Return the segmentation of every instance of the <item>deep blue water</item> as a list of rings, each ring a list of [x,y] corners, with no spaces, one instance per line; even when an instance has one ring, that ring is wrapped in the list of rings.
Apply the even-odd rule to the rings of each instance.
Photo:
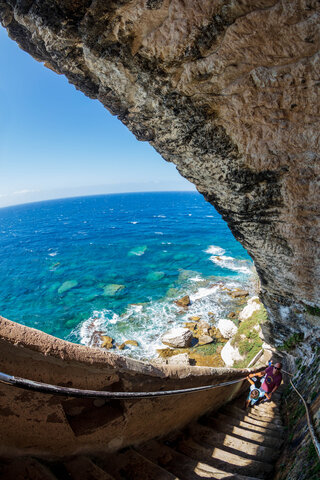
[[[189,293],[194,301],[188,315],[199,313],[205,316],[211,310],[219,317],[226,315],[228,299],[222,294],[221,285],[250,287],[251,260],[245,250],[234,238],[219,214],[196,192],[162,192],[121,194],[58,200],[17,206],[0,209],[0,315],[20,323],[40,329],[61,338],[93,345],[99,344],[100,333],[110,334],[119,343],[128,338],[138,339],[140,347],[131,350],[137,356],[152,355],[161,333],[173,325],[181,324],[185,320],[172,300]],[[220,287],[213,287],[213,282],[220,282]]]

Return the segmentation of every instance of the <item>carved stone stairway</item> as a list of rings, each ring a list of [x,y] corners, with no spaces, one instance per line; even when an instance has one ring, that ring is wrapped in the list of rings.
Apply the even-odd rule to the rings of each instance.
[[[273,400],[245,410],[244,405],[246,399],[242,397],[226,405],[218,411],[210,414],[189,425],[183,430],[162,440],[156,440],[112,454],[97,456],[78,456],[58,462],[51,462],[43,459],[27,457],[4,460],[0,468],[0,478],[4,480],[168,480],[230,479],[241,480],[272,479],[273,467],[280,453],[284,432],[279,412],[280,393],[273,394]]]

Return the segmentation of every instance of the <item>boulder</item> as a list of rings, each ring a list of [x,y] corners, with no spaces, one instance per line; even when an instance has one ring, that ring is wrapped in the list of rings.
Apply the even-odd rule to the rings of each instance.
[[[187,307],[191,304],[190,297],[187,295],[175,301],[176,305],[186,308]]]
[[[245,360],[244,359],[245,357],[240,354],[238,348],[232,345],[231,344],[231,338],[224,346],[221,351],[221,356],[224,362],[227,367],[232,367],[235,361]]]
[[[247,304],[240,313],[239,316],[239,320],[242,321],[246,320],[251,317],[253,313],[261,308],[261,304],[259,299],[257,296],[250,298],[247,303]]]
[[[198,340],[199,340],[199,345],[204,345],[212,343],[214,340],[211,336],[207,335],[201,335]]]
[[[237,314],[235,312],[231,312],[226,316],[231,319],[238,317],[237,316]]]
[[[162,337],[162,343],[163,343],[172,347],[179,348],[189,347],[193,338],[192,332],[189,329],[181,327],[177,327],[172,329],[165,333]]]
[[[230,292],[230,295],[234,298],[245,297],[249,296],[249,292],[247,291],[238,289],[238,290]]]
[[[188,320],[191,320],[193,322],[197,322],[201,320],[201,317],[199,316],[192,316],[188,318],[190,319]]]
[[[220,319],[217,324],[216,326],[224,338],[231,338],[235,335],[237,331],[237,327],[236,326],[231,320],[225,319]]]
[[[123,350],[127,344],[128,345],[139,347],[139,343],[137,341],[133,340],[127,340],[117,347],[121,350]]]
[[[102,335],[101,334],[101,338],[103,341],[101,345],[101,347],[108,349],[114,348],[113,347],[113,341],[114,341],[110,336]]]

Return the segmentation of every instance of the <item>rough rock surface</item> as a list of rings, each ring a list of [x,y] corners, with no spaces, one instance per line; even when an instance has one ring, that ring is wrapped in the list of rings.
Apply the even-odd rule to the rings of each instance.
[[[265,333],[271,343],[281,343],[294,331],[320,330],[319,317],[310,319],[305,313],[307,306],[319,306],[319,203],[319,139],[320,3],[315,0],[244,0],[240,2],[222,0],[28,0],[0,0],[0,18],[10,35],[24,49],[49,68],[66,76],[69,81],[91,98],[96,98],[134,133],[139,140],[149,141],[166,160],[175,163],[180,173],[194,183],[207,200],[215,206],[253,258],[261,280],[262,298],[269,312],[271,323]]]
[[[231,342],[231,338],[224,346],[222,350],[221,351],[221,356],[226,366],[231,367],[233,366],[234,362],[243,360],[245,357],[240,354],[238,348],[232,345]]]
[[[242,321],[246,320],[251,317],[254,312],[260,310],[261,306],[261,304],[259,301],[258,297],[253,297],[248,300],[247,304],[239,314],[239,320]]]
[[[231,320],[225,319],[220,319],[217,324],[216,326],[219,330],[221,334],[224,338],[231,338],[236,334],[237,330],[237,328],[235,324]]]
[[[182,348],[190,346],[193,337],[192,333],[189,329],[181,327],[177,327],[172,329],[165,333],[162,337],[162,343],[163,343],[172,347],[178,348]]]

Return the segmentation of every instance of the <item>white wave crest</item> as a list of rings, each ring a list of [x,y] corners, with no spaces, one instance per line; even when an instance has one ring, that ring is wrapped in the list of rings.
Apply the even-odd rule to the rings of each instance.
[[[213,245],[210,245],[207,250],[205,250],[205,254],[206,253],[213,255],[222,255],[226,252],[225,251],[222,247]]]
[[[210,260],[214,263],[222,268],[224,268],[241,273],[249,275],[249,274],[253,274],[251,269],[248,265],[246,260],[238,260],[232,257],[221,255],[215,255],[210,257]]]

